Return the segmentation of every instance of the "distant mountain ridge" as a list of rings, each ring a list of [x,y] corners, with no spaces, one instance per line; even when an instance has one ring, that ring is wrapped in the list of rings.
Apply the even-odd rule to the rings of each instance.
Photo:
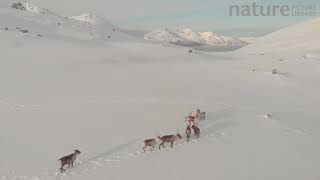
[[[220,36],[213,32],[196,32],[191,29],[188,28],[184,29],[176,29],[176,30],[165,28],[163,29],[155,30],[151,32],[144,35],[144,39],[149,41],[161,43],[168,43],[180,45],[185,46],[231,46],[242,47],[248,44],[248,43],[237,38],[222,36]]]
[[[2,12],[0,14],[0,21],[2,18],[2,25],[6,27],[8,30],[13,29],[20,27],[27,30],[31,33],[32,32],[36,32],[40,34],[47,34],[51,36],[63,36],[71,38],[91,40],[112,40],[121,39],[126,36],[126,38],[129,37],[118,28],[102,17],[97,16],[92,13],[84,13],[78,16],[74,16],[68,17],[62,16],[48,9],[37,6],[26,1],[22,2],[15,2],[11,4],[11,8],[6,9],[2,9]]]

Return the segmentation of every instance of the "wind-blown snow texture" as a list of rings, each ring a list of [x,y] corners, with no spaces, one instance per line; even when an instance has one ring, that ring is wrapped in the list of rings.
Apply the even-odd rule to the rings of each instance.
[[[161,179],[180,180],[203,179],[236,180],[261,179],[284,180],[319,179],[320,130],[318,103],[320,99],[319,70],[320,66],[318,44],[319,31],[308,29],[317,26],[318,19],[299,25],[290,27],[262,38],[248,47],[232,53],[209,53],[198,51],[189,54],[188,48],[177,46],[162,46],[141,41],[131,37],[109,23],[92,14],[67,18],[51,13],[42,14],[14,9],[7,6],[0,8],[0,47],[1,51],[0,72],[0,112],[1,116],[0,137],[0,180],[61,180],[74,179],[78,180],[119,179]],[[187,143],[185,138],[176,142],[174,147],[142,153],[142,141],[147,138],[154,138],[157,133],[164,135],[184,131],[184,116],[197,108],[207,111],[207,120],[200,121],[201,135],[199,139],[192,137],[191,143]],[[72,152],[76,148],[82,152],[73,169],[68,168],[65,174],[59,173],[59,158]],[[296,44],[287,44],[286,48],[279,49],[268,44],[280,45],[292,40]],[[301,35],[296,33],[302,31],[311,33]],[[293,47],[300,44],[299,52]],[[277,73],[272,74],[272,69],[277,69]]]

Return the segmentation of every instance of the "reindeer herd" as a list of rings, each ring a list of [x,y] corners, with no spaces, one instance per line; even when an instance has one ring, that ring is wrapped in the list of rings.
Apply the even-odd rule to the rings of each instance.
[[[197,109],[197,111],[191,113],[187,116],[185,118],[186,127],[185,131],[187,139],[188,143],[189,142],[191,137],[192,131],[193,130],[195,137],[200,137],[200,129],[198,126],[198,121],[201,120],[205,120],[206,116],[206,112],[201,112],[200,109]],[[151,147],[153,152],[155,147],[158,143],[158,139],[159,141],[160,139],[159,148],[160,151],[161,147],[165,148],[165,143],[170,143],[172,148],[175,140],[182,139],[182,137],[181,135],[178,131],[176,135],[169,135],[159,136],[158,134],[157,138],[148,139],[144,140],[144,144],[143,151],[146,152],[147,147]]]
[[[186,127],[185,132],[186,133],[187,141],[189,142],[191,137],[192,131],[192,129],[196,138],[200,137],[200,129],[198,126],[198,121],[201,120],[205,120],[206,116],[206,112],[201,112],[200,109],[195,110],[197,111],[191,113],[187,116],[185,118]],[[159,149],[160,151],[161,147],[165,148],[165,143],[169,143],[171,144],[171,148],[173,148],[174,142],[183,137],[181,135],[178,131],[176,135],[166,135],[162,136],[158,135],[157,138],[148,139],[144,140],[144,144],[143,151],[146,152],[146,148],[151,147],[153,152],[156,145],[159,143]],[[78,150],[74,150],[74,153],[71,154],[63,157],[59,159],[61,165],[60,169],[61,173],[65,171],[64,166],[67,165],[72,168],[75,160],[76,160],[77,156],[81,154],[82,153]]]

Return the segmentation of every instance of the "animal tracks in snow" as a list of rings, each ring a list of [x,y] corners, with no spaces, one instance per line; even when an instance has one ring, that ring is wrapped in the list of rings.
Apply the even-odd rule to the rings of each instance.
[[[95,169],[102,168],[108,166],[119,166],[121,162],[126,160],[131,159],[142,157],[149,157],[152,155],[152,151],[147,151],[145,154],[142,150],[141,142],[144,140],[140,138],[138,139],[134,139],[128,142],[114,147],[102,153],[87,159],[78,161],[73,168],[67,168],[67,171],[63,173],[59,172],[58,168],[51,171],[41,173],[37,176],[19,176],[12,172],[7,172],[0,176],[0,180],[49,180],[53,179],[58,180],[65,180],[75,178],[78,176],[87,176],[91,174]],[[217,123],[214,121],[206,120],[201,122],[202,126],[200,126],[201,130],[200,138],[193,137],[188,143],[185,139],[178,140],[175,144],[176,147],[180,147],[185,146],[203,141],[210,140],[216,140],[226,135],[224,132],[220,132],[214,127],[222,123]],[[156,145],[155,151],[159,151]],[[160,151],[166,152],[166,148]],[[166,145],[167,149],[170,146]]]

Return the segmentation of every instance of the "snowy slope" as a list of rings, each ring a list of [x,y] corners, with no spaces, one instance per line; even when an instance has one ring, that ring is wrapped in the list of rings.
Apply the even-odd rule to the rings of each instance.
[[[155,30],[149,33],[145,34],[144,39],[149,41],[161,43],[182,45],[183,46],[204,46],[221,47],[233,49],[239,48],[244,46],[248,44],[247,43],[236,38],[220,36],[212,32],[195,32],[191,29],[180,29],[172,30],[167,28],[159,30]]]
[[[86,13],[79,16],[64,17],[53,12],[48,9],[39,7],[26,2],[11,3],[11,7],[5,7],[0,9],[1,27],[11,30],[17,27],[25,29],[31,32],[36,32],[41,35],[62,37],[67,38],[73,38],[81,40],[97,40],[102,41],[113,40],[117,40],[125,38],[130,38],[126,34],[121,32],[118,28],[114,26],[105,19],[97,16],[91,13]]]
[[[1,20],[0,41],[1,56],[0,67],[0,123],[0,180],[56,180],[147,179],[191,180],[195,179],[246,180],[266,179],[281,180],[317,179],[320,175],[319,171],[320,161],[318,154],[320,150],[320,127],[318,106],[320,86],[318,82],[319,76],[320,61],[303,60],[301,56],[294,56],[294,51],[283,52],[284,56],[291,55],[291,61],[270,61],[274,54],[255,57],[246,52],[222,53],[187,53],[186,48],[178,46],[161,46],[144,42],[136,41],[117,31],[113,34],[118,40],[87,40],[87,28],[98,22],[93,14],[67,18],[61,28],[56,28],[56,22],[63,21],[58,17],[46,16],[2,7],[0,16]],[[192,136],[192,141],[188,144],[183,133],[183,139],[176,142],[174,147],[142,153],[142,141],[147,138],[154,138],[156,134],[174,134],[179,130],[182,134],[185,128],[184,116],[197,108],[207,111],[207,120],[200,121],[201,135],[199,139]],[[59,173],[59,158],[72,152],[76,148],[82,152],[73,169],[68,167],[65,174]],[[15,26],[28,29],[28,33],[24,33]],[[80,32],[77,36],[65,31]],[[300,41],[307,47],[310,41]],[[279,69],[277,74],[270,73],[274,69]],[[314,51],[313,57],[320,51]]]
[[[254,53],[268,53],[275,52],[279,53],[284,52],[293,52],[301,54],[305,54],[309,52],[318,51],[319,53],[320,49],[319,45],[320,39],[319,35],[320,27],[320,18],[315,18],[315,19],[305,22],[300,23],[280,30],[265,36],[257,40],[257,42],[250,45],[239,50],[240,51]]]

